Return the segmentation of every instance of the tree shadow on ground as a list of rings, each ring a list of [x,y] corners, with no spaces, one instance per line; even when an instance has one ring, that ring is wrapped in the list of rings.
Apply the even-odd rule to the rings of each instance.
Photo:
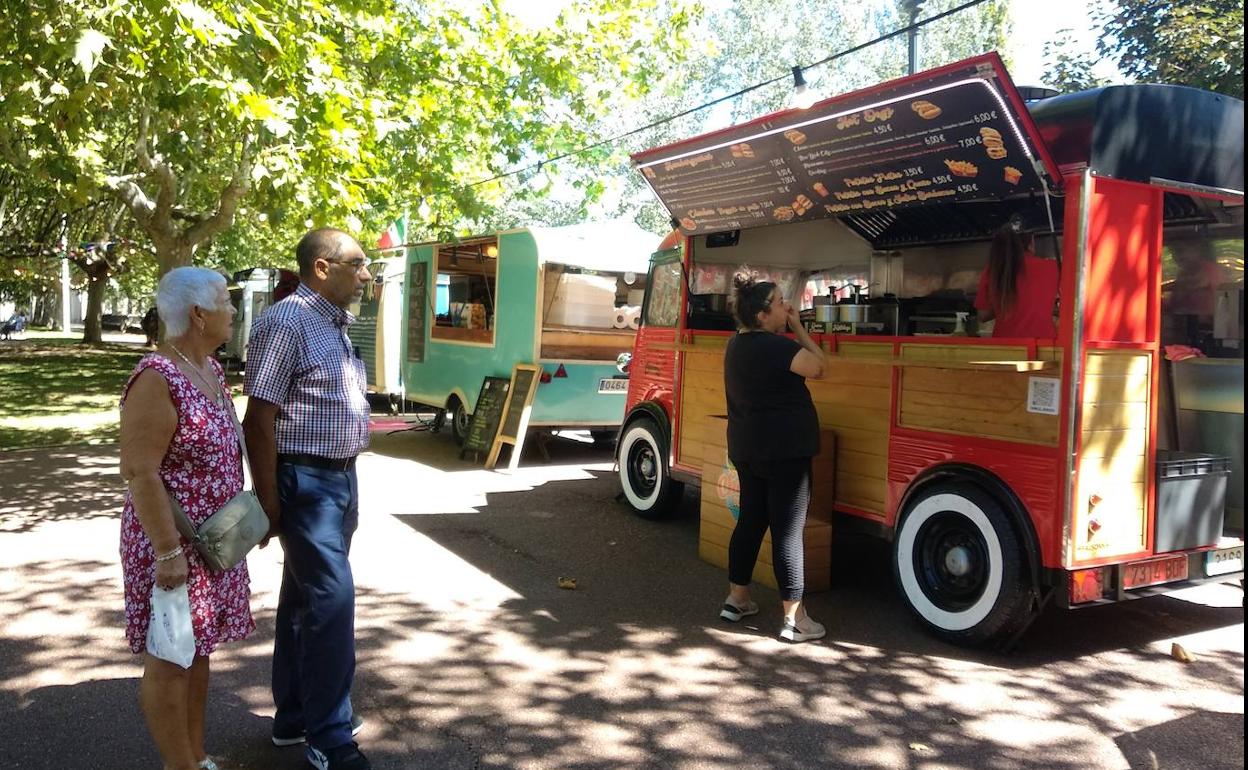
[[[988,728],[995,717],[1039,703],[1048,704],[1057,723],[1080,726],[1070,734],[1043,740],[1046,767],[1087,767],[1090,736],[1117,732],[1102,707],[1128,691],[1158,687],[1146,671],[1158,667],[1158,656],[1146,645],[1167,635],[1242,623],[1242,608],[1191,608],[1174,600],[1169,628],[1125,619],[1135,608],[1107,608],[1098,633],[1063,637],[1050,628],[1043,655],[1011,656],[954,648],[916,632],[880,567],[838,570],[836,590],[810,597],[811,613],[828,619],[832,632],[824,644],[785,647],[773,638],[780,617],[774,592],[757,591],[765,609],[754,624],[724,627],[713,619],[724,589],[723,571],[696,561],[696,520],[689,496],[676,520],[653,524],[603,506],[581,510],[566,507],[567,484],[543,486],[520,495],[490,494],[488,527],[478,514],[402,518],[405,523],[513,589],[520,596],[502,605],[482,634],[464,628],[443,642],[440,661],[476,661],[449,668],[411,663],[415,710],[441,711],[439,692],[462,714],[444,721],[446,728],[481,748],[484,766],[677,767],[701,763],[769,767],[861,767],[885,764],[890,744],[917,742],[945,765],[1002,769],[1036,764],[1036,742],[1012,733],[996,741]],[[1176,675],[1242,697],[1242,656],[1214,656]],[[438,618],[396,613],[369,642],[376,645],[395,632],[410,637],[438,631]],[[575,484],[585,497],[602,500],[614,481],[607,475]],[[560,591],[552,571],[573,573],[580,580],[577,591]],[[588,759],[577,748],[605,742],[605,754]],[[1072,677],[1065,665],[1080,661],[1096,671]],[[1098,655],[1112,649],[1117,665],[1094,662]]]
[[[1242,607],[1206,607],[1174,599],[1144,600],[1093,612],[1047,614],[1014,657],[953,648],[921,633],[895,595],[885,547],[843,541],[838,545],[833,590],[810,596],[811,613],[829,622],[830,635],[824,642],[787,647],[773,638],[781,616],[774,591],[756,590],[764,611],[747,623],[732,626],[714,619],[727,582],[723,571],[697,560],[697,494],[687,491],[675,518],[645,522],[612,500],[619,482],[605,471],[518,491],[491,492],[479,511],[366,518],[390,551],[357,551],[357,708],[369,721],[361,738],[376,768],[463,768],[986,768],[1119,766],[1149,750],[1166,757],[1188,723],[1147,724],[1123,734],[1128,702],[1149,713],[1192,713],[1194,702],[1240,703],[1243,697],[1243,655],[1216,651],[1185,667],[1150,648],[1159,639],[1243,622]],[[0,581],[0,607],[9,620],[0,637],[0,722],[18,727],[4,743],[24,768],[92,767],[101,770],[157,766],[134,700],[138,668],[123,650],[118,565],[102,560],[28,559],[17,578]],[[209,709],[210,751],[236,770],[304,768],[301,751],[269,745],[272,594],[253,601],[259,632],[216,653]],[[69,520],[76,491],[53,480],[48,509]],[[419,567],[432,558],[445,559],[446,571],[429,577]],[[379,589],[366,578],[381,568],[392,579]],[[471,579],[493,587],[490,596],[472,595]],[[1234,729],[1234,724],[1200,722],[1201,731]],[[561,576],[577,577],[576,591],[557,587]],[[409,497],[425,490],[399,477]]]
[[[1243,713],[1194,712],[1178,718],[1134,732],[1117,736],[1115,740],[1132,768],[1164,768],[1168,770],[1242,770],[1244,766],[1244,717]]]
[[[69,447],[53,450],[28,450],[0,452],[0,488],[4,489],[4,496],[0,503],[0,532],[26,532],[43,523],[119,516],[124,496],[124,488],[119,471],[117,447]]]

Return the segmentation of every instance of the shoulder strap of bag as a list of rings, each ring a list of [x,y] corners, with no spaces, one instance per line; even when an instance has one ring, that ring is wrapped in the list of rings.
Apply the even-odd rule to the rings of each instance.
[[[241,424],[237,416],[232,398],[227,395],[228,411],[231,417],[242,456],[242,470],[244,478],[244,491],[254,491],[254,484],[251,476],[249,458]],[[181,535],[193,544],[199,541],[198,532],[181,506],[166,485],[166,490],[175,527]]]
[[[254,483],[251,475],[250,462],[242,427],[237,415],[233,401],[227,388],[226,397],[229,413],[235,428],[236,435],[241,451],[244,482],[243,489],[247,491],[254,491]]]

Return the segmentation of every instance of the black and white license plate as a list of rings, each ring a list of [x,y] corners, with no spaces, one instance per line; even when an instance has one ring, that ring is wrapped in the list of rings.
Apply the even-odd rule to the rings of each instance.
[[[598,393],[603,394],[627,394],[629,380],[626,378],[603,378],[599,380],[598,389]]]
[[[1214,550],[1206,553],[1206,575],[1214,576],[1243,571],[1244,555],[1244,547],[1241,545],[1233,547]]]

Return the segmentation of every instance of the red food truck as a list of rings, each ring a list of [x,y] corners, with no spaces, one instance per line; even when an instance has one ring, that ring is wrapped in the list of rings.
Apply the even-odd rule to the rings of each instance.
[[[735,508],[733,470],[724,450],[723,349],[735,329],[728,302],[732,275],[745,267],[776,282],[829,357],[824,378],[808,382],[824,434],[824,456],[817,459],[806,542],[808,573],[830,573],[830,528],[860,526],[890,539],[900,592],[919,620],[939,636],[965,645],[1016,638],[1047,603],[1077,609],[1209,582],[1243,578],[1243,523],[1243,102],[1177,85],[1127,85],[1026,101],[992,53],[638,154],[632,160],[672,217],[676,229],[653,259],[616,458],[624,495],[639,515],[658,518],[675,506],[684,483],[702,481],[701,556],[722,565]],[[1035,252],[1060,262],[1053,339],[996,337],[976,318],[974,298],[993,232],[1006,225],[1035,234]]]

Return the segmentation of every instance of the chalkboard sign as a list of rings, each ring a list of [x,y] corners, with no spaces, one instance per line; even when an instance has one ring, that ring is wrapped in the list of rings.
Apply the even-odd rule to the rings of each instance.
[[[510,380],[506,378],[486,376],[484,380],[472,414],[461,453],[461,457],[471,453],[481,453],[490,452],[493,448],[510,387]]]
[[[427,313],[427,288],[428,262],[414,262],[409,265],[409,273],[406,281],[408,322],[407,335],[407,361],[414,363],[424,362],[425,352]]]
[[[819,218],[858,215],[940,201],[994,200],[1043,190],[1038,167],[1057,179],[1057,171],[1044,148],[1032,145],[1033,125],[998,57],[993,53],[937,70],[825,101],[808,110],[794,110],[633,156],[633,161],[685,234],[725,231]]]
[[[503,443],[512,445],[512,449],[509,468],[514,470],[518,464],[528,423],[528,417],[540,378],[541,367],[533,364],[516,364],[513,371],[503,411],[503,419],[484,467],[488,469],[493,467]]]

